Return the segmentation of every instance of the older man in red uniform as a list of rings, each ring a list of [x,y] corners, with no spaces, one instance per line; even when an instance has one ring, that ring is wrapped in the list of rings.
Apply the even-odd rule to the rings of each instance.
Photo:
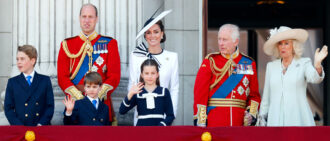
[[[68,38],[63,41],[62,42],[58,57],[58,83],[61,88],[65,93],[67,95],[69,95],[78,100],[84,98],[83,82],[85,74],[92,71],[97,72],[102,76],[103,82],[102,89],[99,94],[99,98],[104,101],[104,103],[108,105],[110,110],[112,109],[111,103],[111,99],[110,95],[115,89],[118,85],[120,80],[120,57],[119,57],[117,41],[110,37],[101,36],[95,32],[95,27],[98,20],[97,9],[94,5],[90,4],[86,4],[82,6],[80,12],[80,16],[79,18],[82,31],[79,36]],[[109,111],[110,122],[112,122],[113,112]]]
[[[256,119],[260,101],[260,96],[258,88],[258,82],[255,61],[249,57],[240,53],[237,46],[239,41],[239,30],[238,26],[230,24],[226,24],[220,27],[218,35],[218,44],[220,52],[218,53],[212,53],[206,56],[202,63],[197,75],[194,88],[194,121],[195,125],[200,126],[216,127],[219,126],[232,126],[253,125],[256,121]]]

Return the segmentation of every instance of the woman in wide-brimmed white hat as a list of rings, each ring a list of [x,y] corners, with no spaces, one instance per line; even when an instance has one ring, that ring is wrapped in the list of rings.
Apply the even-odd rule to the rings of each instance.
[[[308,37],[308,32],[303,29],[292,29],[288,27],[282,26],[279,29],[275,28],[270,31],[270,37],[264,45],[264,53],[277,59],[267,64],[265,82],[262,100],[259,115],[258,124],[262,126],[314,126],[315,124],[311,110],[307,100],[306,91],[307,83],[321,83],[325,75],[321,63],[324,60],[328,53],[326,45],[321,50],[318,48],[315,53],[314,62],[314,66],[313,66],[310,58],[302,58],[301,56],[303,52],[303,45]]]

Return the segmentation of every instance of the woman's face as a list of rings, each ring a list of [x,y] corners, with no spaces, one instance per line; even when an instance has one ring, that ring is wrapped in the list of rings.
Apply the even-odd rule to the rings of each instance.
[[[293,41],[291,40],[282,40],[284,41],[280,41],[277,45],[279,52],[281,58],[293,57],[294,53],[293,48]]]
[[[160,46],[160,42],[162,38],[164,33],[161,30],[158,24],[155,24],[149,28],[145,33],[145,39],[147,40],[149,47],[156,46]]]
[[[156,84],[156,81],[159,76],[157,71],[156,66],[144,66],[143,71],[141,74],[141,76],[145,83],[145,85],[152,85]]]

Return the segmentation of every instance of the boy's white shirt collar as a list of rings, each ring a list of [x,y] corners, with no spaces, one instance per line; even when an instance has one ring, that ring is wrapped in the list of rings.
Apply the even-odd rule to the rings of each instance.
[[[97,102],[96,105],[96,109],[97,109],[99,105],[99,101],[98,97],[95,99],[94,99],[87,95],[87,98],[92,102],[94,100],[98,101]]]
[[[31,76],[31,84],[32,82],[35,74],[35,70],[34,69],[31,73],[31,74],[28,75],[28,74],[23,73],[24,76],[26,80],[28,79],[25,77],[30,76]]]

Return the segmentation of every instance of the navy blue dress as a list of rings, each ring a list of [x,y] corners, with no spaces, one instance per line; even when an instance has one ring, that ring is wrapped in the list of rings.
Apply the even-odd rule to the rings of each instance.
[[[119,112],[120,114],[124,114],[128,112],[130,110],[137,105],[138,118],[137,125],[138,126],[170,126],[173,121],[175,117],[174,116],[172,103],[170,94],[168,89],[163,87],[157,86],[155,90],[151,93],[148,93],[145,88],[142,88],[142,92],[133,96],[130,101],[128,100],[127,95],[121,104]],[[149,105],[148,106],[147,101],[149,101]],[[152,97],[154,98],[150,98],[150,96]]]

